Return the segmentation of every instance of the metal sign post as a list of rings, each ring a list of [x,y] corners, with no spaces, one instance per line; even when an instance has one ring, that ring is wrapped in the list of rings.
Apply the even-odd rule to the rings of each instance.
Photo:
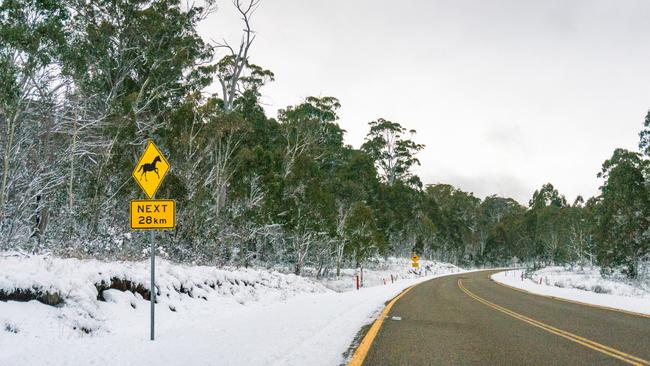
[[[151,264],[150,303],[150,340],[154,341],[155,335],[155,302],[156,298],[155,283],[155,260],[154,237],[154,232],[150,230],[150,256]]]
[[[145,200],[132,200],[130,206],[130,225],[132,230],[150,230],[149,236],[150,244],[150,266],[151,270],[150,287],[150,340],[155,340],[155,307],[156,297],[155,274],[155,247],[153,230],[160,229],[173,229],[175,225],[175,201],[167,199],[153,199],[170,167],[168,162],[153,142],[149,141],[133,172],[132,176],[149,199]]]

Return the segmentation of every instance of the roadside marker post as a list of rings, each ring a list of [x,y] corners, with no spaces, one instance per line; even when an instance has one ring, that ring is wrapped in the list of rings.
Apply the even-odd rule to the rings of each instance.
[[[361,267],[360,270],[360,286],[363,287],[364,287],[364,282],[363,271],[363,267]]]
[[[147,200],[132,200],[130,204],[130,226],[132,230],[150,230],[150,265],[151,269],[150,276],[150,341],[155,340],[155,306],[156,298],[155,275],[155,257],[154,230],[171,229],[175,228],[176,218],[176,206],[174,200],[166,199],[154,199],[156,193],[170,168],[170,165],[151,139],[146,146],[132,173],[133,178],[148,198]]]

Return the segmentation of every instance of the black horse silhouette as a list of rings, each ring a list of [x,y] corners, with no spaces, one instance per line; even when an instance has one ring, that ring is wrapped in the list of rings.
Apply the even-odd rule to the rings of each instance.
[[[147,164],[148,163],[142,164],[138,171],[138,172],[142,171],[140,179],[141,181],[143,176],[147,182],[146,174],[147,172],[151,172],[151,171],[155,172],[159,179],[160,177],[158,172],[158,168],[156,166],[157,162],[160,162],[161,160],[160,156],[156,156],[151,163]]]

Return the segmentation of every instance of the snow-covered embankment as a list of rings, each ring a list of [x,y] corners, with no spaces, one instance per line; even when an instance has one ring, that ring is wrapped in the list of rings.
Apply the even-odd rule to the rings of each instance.
[[[522,278],[522,270],[511,270],[500,272],[491,276],[494,281],[536,294],[548,296],[600,306],[638,313],[650,315],[650,283],[638,283],[634,285],[627,283],[620,277],[610,278],[603,278],[598,269],[572,270],[561,267],[547,267]]]

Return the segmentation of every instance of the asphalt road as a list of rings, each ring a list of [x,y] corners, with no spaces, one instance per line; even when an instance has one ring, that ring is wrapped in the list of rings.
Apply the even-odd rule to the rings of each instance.
[[[381,325],[363,361],[363,365],[410,365],[650,365],[650,318],[643,317],[561,301],[514,290],[495,283],[488,276],[496,271],[484,271],[439,278],[417,285],[396,301]]]

